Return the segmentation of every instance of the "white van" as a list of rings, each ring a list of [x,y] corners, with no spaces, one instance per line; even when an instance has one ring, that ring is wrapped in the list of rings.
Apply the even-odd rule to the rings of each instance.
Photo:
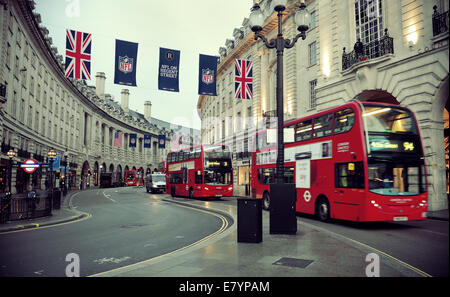
[[[145,183],[146,188],[147,192],[155,193],[157,192],[164,193],[166,189],[166,175],[161,173],[154,173],[146,176]]]

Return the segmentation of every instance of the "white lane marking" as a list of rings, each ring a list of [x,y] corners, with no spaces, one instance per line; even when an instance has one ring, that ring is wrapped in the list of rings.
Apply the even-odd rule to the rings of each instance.
[[[116,264],[120,263],[129,259],[131,259],[131,257],[125,256],[126,257],[118,258],[113,258],[115,257],[107,258],[105,257],[101,259],[94,260],[94,262],[99,263],[97,264],[112,263],[116,263]]]
[[[112,199],[110,195],[105,193],[105,191],[101,192],[103,193],[104,197],[115,203],[117,203],[117,201],[113,199]]]

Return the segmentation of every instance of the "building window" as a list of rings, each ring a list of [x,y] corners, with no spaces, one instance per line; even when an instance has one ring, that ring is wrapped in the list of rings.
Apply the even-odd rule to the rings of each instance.
[[[38,133],[39,131],[39,118],[40,120],[39,116],[39,112],[37,111],[36,111],[35,118],[35,129]]]
[[[29,108],[28,119],[28,125],[31,129],[33,122],[33,108],[30,104]]]
[[[6,52],[6,62],[5,64],[9,70],[12,67],[10,67],[11,51],[11,46],[7,41]]]
[[[19,76],[19,58],[17,55],[15,58],[14,73],[14,75],[18,80]]]
[[[315,89],[317,85],[317,80],[314,80],[309,82],[310,90],[310,99],[309,101],[310,109],[312,109],[316,108],[316,91]]]
[[[46,136],[46,125],[45,127],[46,123],[46,118],[44,115],[42,118],[42,125],[41,132],[44,137]]]
[[[19,121],[23,123],[24,123],[24,116],[25,100],[22,98],[20,102],[20,109],[18,109],[22,112],[19,113]]]
[[[356,39],[360,38],[363,44],[367,44],[373,41],[378,40],[382,37],[383,28],[382,15],[382,0],[355,0],[355,11],[356,33]]]
[[[317,60],[316,42],[314,41],[313,43],[309,44],[309,64],[310,66],[316,64]]]
[[[311,29],[315,27],[316,27],[317,23],[316,22],[316,11],[312,11],[310,14],[310,20],[309,29]]]
[[[16,117],[16,112],[17,98],[17,94],[14,90],[12,100],[10,107],[10,110],[11,114],[15,119]]]

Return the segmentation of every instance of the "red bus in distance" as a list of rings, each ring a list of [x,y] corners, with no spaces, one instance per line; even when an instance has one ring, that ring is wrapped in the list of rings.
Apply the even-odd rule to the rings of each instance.
[[[418,125],[413,113],[408,109],[402,106],[352,100],[350,103],[303,118],[288,122],[284,126],[286,134],[291,132],[292,142],[285,142],[285,183],[296,183],[297,200],[296,205],[296,212],[312,214],[325,221],[332,218],[354,221],[402,221],[426,219],[428,203],[424,157]],[[252,154],[252,188],[256,193],[256,197],[263,199],[263,208],[270,209],[270,184],[274,182],[276,157],[276,143],[267,143],[267,130],[256,133],[254,141],[255,148]]]
[[[126,170],[125,173],[125,180],[126,186],[136,186],[136,175],[135,170]]]
[[[231,153],[227,146],[223,145],[199,145],[175,152],[170,152],[167,157],[166,177],[167,193],[173,196],[184,196],[192,198],[197,197],[229,197],[233,195],[233,190]]]

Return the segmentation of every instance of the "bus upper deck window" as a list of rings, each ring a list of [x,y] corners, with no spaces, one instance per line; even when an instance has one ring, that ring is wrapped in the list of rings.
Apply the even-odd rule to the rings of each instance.
[[[355,115],[354,111],[350,108],[348,108],[335,112],[334,129],[334,134],[343,133],[349,131],[352,127],[355,121]]]
[[[299,141],[311,139],[312,124],[312,120],[306,120],[308,121],[304,121],[297,124],[295,130],[295,141],[297,142]]]
[[[325,136],[331,135],[332,131],[332,123],[333,115],[332,113],[319,117],[315,118],[314,121],[313,134],[313,138],[317,138]]]

